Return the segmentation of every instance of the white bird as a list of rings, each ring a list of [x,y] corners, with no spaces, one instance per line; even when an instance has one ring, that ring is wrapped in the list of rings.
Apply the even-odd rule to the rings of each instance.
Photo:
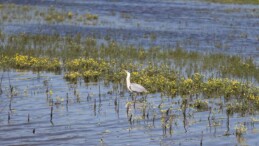
[[[126,81],[128,90],[131,92],[141,93],[146,92],[144,93],[148,92],[142,85],[135,83],[131,83],[130,80],[130,72],[126,71],[128,70],[123,70],[127,73]]]

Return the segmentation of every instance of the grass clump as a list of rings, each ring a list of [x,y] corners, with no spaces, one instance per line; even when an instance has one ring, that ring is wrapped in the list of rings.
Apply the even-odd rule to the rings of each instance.
[[[247,127],[243,124],[239,124],[235,126],[236,134],[238,136],[240,136],[246,133],[247,131]]]
[[[79,77],[80,79],[81,75],[80,73],[76,71],[77,72],[73,71],[71,71],[66,73],[65,72],[64,78],[72,82],[77,82],[77,81]]]
[[[208,110],[209,106],[208,107],[208,102],[201,99],[197,99],[197,101],[196,99],[192,105],[193,107],[201,111],[206,110]]]
[[[26,55],[16,54],[16,55],[12,57],[2,56],[2,58],[0,61],[0,65],[3,67],[7,67],[7,66],[12,68],[19,69],[29,70],[38,71],[52,71],[57,72],[55,71],[60,71],[61,67],[61,64],[58,58],[39,57],[35,57]]]
[[[235,113],[240,113],[243,117],[246,114],[254,114],[256,108],[255,108],[250,105],[257,105],[255,104],[251,103],[255,101],[253,101],[245,98],[240,98],[235,100],[230,100],[230,101],[226,106],[226,113],[229,115],[233,115]]]
[[[89,14],[85,14],[86,19],[90,21],[94,20],[98,20],[98,15],[87,13]]]
[[[88,59],[82,58],[78,58],[80,59],[72,59],[66,60],[65,66],[65,69],[69,71],[65,76],[65,79],[72,81],[74,81],[78,79],[79,77],[83,77],[85,80],[86,81],[93,79],[96,81],[104,72],[108,71],[110,67],[108,63],[103,60],[96,60],[92,58],[86,58]]]
[[[10,3],[12,4],[2,4],[0,5],[0,9],[2,13],[0,15],[0,22],[4,23],[17,22],[21,23],[22,22],[28,23],[28,21],[43,21],[43,22],[52,24],[55,23],[69,23],[67,24],[75,23],[88,25],[92,25],[96,24],[98,19],[98,15],[89,13],[84,15],[84,14],[80,15],[72,11],[66,10],[52,6],[48,7],[47,9],[45,8],[38,8],[37,6],[21,5],[14,4]]]

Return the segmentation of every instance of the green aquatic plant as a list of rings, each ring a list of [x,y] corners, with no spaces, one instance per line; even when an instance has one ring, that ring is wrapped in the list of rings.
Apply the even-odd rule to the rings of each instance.
[[[76,82],[78,79],[79,77],[80,79],[81,75],[79,72],[71,71],[66,73],[65,73],[64,77],[67,81],[68,80],[72,82]]]
[[[189,94],[193,93],[194,82],[193,81],[191,78],[187,78],[187,79],[182,78],[180,84],[181,82],[180,87],[180,92],[185,95],[189,95]]]
[[[73,81],[75,81],[80,77],[84,78],[85,81],[89,81],[91,79],[97,80],[101,75],[103,73],[109,70],[110,67],[108,63],[103,60],[96,60],[92,58],[86,58],[88,59],[83,58],[79,58],[79,59],[66,60],[65,67],[69,72],[65,74],[65,79]]]
[[[67,14],[68,18],[71,19],[72,19],[73,15],[74,15],[73,12],[69,11]]]
[[[5,23],[7,23],[15,21],[19,22],[34,21],[38,21],[40,20],[44,22],[53,24],[54,23],[73,23],[85,24],[87,25],[96,24],[98,19],[98,15],[94,14],[85,14],[80,15],[71,11],[64,10],[63,8],[59,8],[52,6],[51,6],[47,8],[42,8],[40,9],[36,6],[26,5],[10,4],[6,3],[8,4],[2,4],[0,5],[0,9],[2,13],[0,15],[0,22]],[[94,23],[91,22],[94,21]]]
[[[237,137],[238,136],[240,136],[246,133],[247,131],[247,127],[243,124],[239,123],[241,124],[237,124],[235,127]]]
[[[209,106],[208,105],[208,101],[204,101],[200,99],[197,99],[197,101],[196,99],[192,105],[193,107],[199,110],[208,110]]]
[[[239,56],[232,56],[221,54],[206,54],[184,50],[180,48],[162,49],[159,47],[153,47],[146,49],[138,47],[123,45],[111,40],[103,44],[99,44],[97,40],[93,37],[83,37],[79,34],[72,36],[48,35],[30,35],[22,33],[15,35],[7,35],[1,32],[0,35],[5,44],[0,46],[0,68],[12,68],[25,70],[44,71],[55,71],[64,72],[64,78],[69,81],[75,82],[79,79],[83,79],[87,82],[102,80],[106,82],[111,82],[120,84],[125,82],[125,74],[122,69],[128,69],[132,74],[132,82],[136,82],[144,86],[150,93],[154,93],[158,92],[169,96],[174,97],[178,95],[186,97],[186,95],[202,95],[209,98],[223,97],[228,100],[233,99],[244,99],[248,102],[244,104],[254,104],[256,108],[259,108],[259,90],[257,86],[251,83],[251,81],[258,81],[258,73],[259,69],[251,58],[243,58]],[[219,72],[215,76],[214,72]],[[232,68],[242,68],[240,69],[234,69]],[[209,72],[209,74],[203,74]]]
[[[245,58],[238,56],[232,56],[221,54],[202,54],[202,53],[186,51],[180,48],[174,48],[162,49],[158,47],[153,47],[146,49],[130,46],[121,45],[114,41],[108,41],[106,45],[102,44],[97,46],[97,40],[92,37],[83,38],[80,34],[74,36],[46,35],[28,35],[23,33],[16,35],[6,35],[1,32],[1,39],[5,42],[6,46],[2,46],[1,53],[8,56],[17,53],[23,54],[25,52],[30,55],[35,56],[39,54],[52,57],[61,57],[62,61],[66,58],[69,59],[90,57],[95,59],[102,58],[108,62],[115,61],[114,69],[123,68],[135,71],[142,67],[147,65],[150,63],[154,66],[161,64],[169,66],[175,66],[175,71],[189,73],[186,75],[190,78],[193,73],[198,72],[200,73],[205,72],[217,72],[217,74],[212,74],[210,78],[233,78],[233,77],[248,81],[259,80],[259,74],[258,76],[259,69],[251,58]],[[34,49],[30,47],[34,45]]]
[[[254,112],[253,108],[249,106],[249,101],[246,99],[239,99],[239,101],[232,101],[231,103],[227,104],[226,109],[227,114],[232,115],[235,113],[241,113],[239,114],[245,115],[247,113],[254,113]]]
[[[91,79],[94,79],[96,82],[99,76],[100,78],[101,72],[100,71],[86,70],[88,71],[84,71],[82,75],[85,80],[88,81]]]
[[[97,20],[98,19],[98,15],[91,14],[87,13],[89,14],[85,14],[86,19],[92,21],[93,20]]]
[[[2,58],[0,61],[0,65],[4,67],[10,67],[18,69],[22,69],[38,71],[46,70],[47,71],[60,71],[61,67],[61,64],[58,58],[39,57],[36,57],[24,55],[16,54],[17,55],[10,57],[4,56],[0,57]]]

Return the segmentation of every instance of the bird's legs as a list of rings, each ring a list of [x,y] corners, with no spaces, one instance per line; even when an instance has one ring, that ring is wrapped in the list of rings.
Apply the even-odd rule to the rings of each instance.
[[[145,96],[144,94],[140,100],[142,101],[146,101],[147,99],[147,94],[145,94]]]
[[[135,93],[132,93],[132,99],[134,107],[135,110],[135,106],[137,101],[141,103],[146,101],[147,97],[146,93],[145,95],[144,96],[143,94],[141,98],[137,100],[137,96],[139,95],[139,96],[141,95],[137,93],[133,94]]]
[[[135,109],[136,99],[137,95],[133,94],[135,93],[133,92],[132,91],[131,96],[134,106],[134,110]]]
[[[130,95],[133,102],[134,100],[134,93],[132,92],[130,92]]]
[[[130,95],[132,99],[132,101],[137,101],[137,96],[143,95],[142,96],[142,98],[138,100],[141,101],[146,101],[147,97],[147,94],[143,94],[145,95],[138,93],[134,92],[130,92]]]

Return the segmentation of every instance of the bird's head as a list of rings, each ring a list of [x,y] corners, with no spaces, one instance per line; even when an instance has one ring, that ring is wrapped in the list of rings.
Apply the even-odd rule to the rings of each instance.
[[[130,74],[130,72],[126,70],[123,70],[128,74]]]

